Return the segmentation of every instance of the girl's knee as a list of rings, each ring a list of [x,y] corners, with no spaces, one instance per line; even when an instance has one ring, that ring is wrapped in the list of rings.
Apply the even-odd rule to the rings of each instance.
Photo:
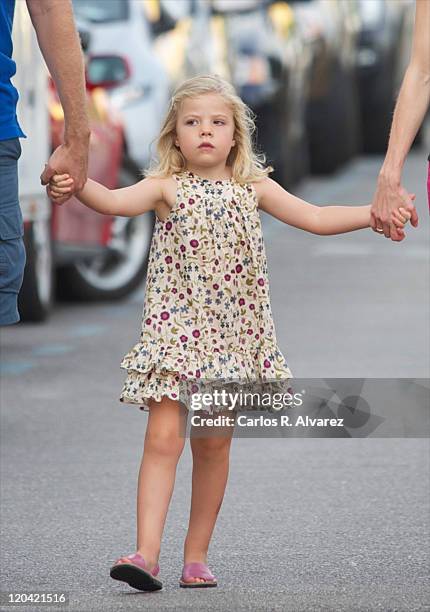
[[[198,457],[200,459],[207,459],[209,460],[215,458],[218,460],[224,456],[228,458],[231,442],[231,436],[213,436],[215,437],[199,438],[191,438],[191,446],[193,455]]]
[[[185,439],[179,436],[176,429],[169,430],[168,429],[157,431],[148,431],[145,440],[145,450],[166,457],[176,457],[181,455],[184,446]]]
[[[180,434],[183,430],[183,419],[179,403],[164,396],[161,402],[149,401],[150,411],[145,438],[145,450],[151,452],[168,457],[180,456],[185,443],[185,436]]]

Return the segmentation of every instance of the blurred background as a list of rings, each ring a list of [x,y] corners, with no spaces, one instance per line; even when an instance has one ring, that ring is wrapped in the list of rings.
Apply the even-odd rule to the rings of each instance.
[[[286,190],[295,190],[311,176],[331,176],[358,156],[382,155],[385,151],[396,97],[409,59],[414,17],[414,1],[406,0],[73,0],[76,22],[86,60],[87,101],[91,122],[89,176],[112,189],[137,182],[155,154],[156,138],[172,91],[182,80],[203,73],[217,73],[232,82],[240,96],[256,114],[255,144],[275,169],[273,176]],[[24,2],[17,2],[14,25],[14,57],[18,67],[14,82],[20,93],[18,116],[27,138],[21,140],[23,151],[19,164],[20,200],[24,218],[27,262],[19,303],[22,321],[45,321],[58,301],[102,301],[123,298],[143,283],[155,215],[151,213],[135,218],[106,217],[93,212],[73,199],[61,207],[52,205],[40,184],[39,175],[49,155],[62,141],[65,123],[58,95],[41,56]],[[415,142],[419,145],[424,137],[420,131]]]

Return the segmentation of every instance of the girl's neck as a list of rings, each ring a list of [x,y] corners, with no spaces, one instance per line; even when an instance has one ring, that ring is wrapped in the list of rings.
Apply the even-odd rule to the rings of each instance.
[[[228,180],[232,178],[231,170],[229,166],[225,166],[224,168],[213,168],[215,169],[207,168],[200,169],[193,166],[187,165],[186,170],[201,178],[211,180]]]

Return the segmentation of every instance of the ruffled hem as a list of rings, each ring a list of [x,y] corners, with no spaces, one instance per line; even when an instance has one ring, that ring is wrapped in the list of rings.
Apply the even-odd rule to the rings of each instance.
[[[124,385],[119,401],[123,403],[139,404],[140,410],[149,411],[148,399],[153,399],[159,402],[166,396],[173,400],[179,401],[180,395],[179,382],[175,381],[176,373],[166,373],[163,379],[153,376],[152,379],[147,374],[143,375],[137,372],[129,372]]]
[[[147,400],[152,398],[160,402],[163,396],[180,401],[184,396],[184,386],[181,381],[201,382],[206,392],[211,386],[227,384],[240,386],[251,383],[270,383],[272,389],[285,389],[285,381],[293,377],[284,357],[276,344],[265,343],[255,348],[220,352],[215,350],[210,352],[201,347],[183,350],[176,346],[138,342],[124,357],[120,366],[128,372],[120,398],[122,403],[142,404],[141,410],[149,410]],[[190,386],[185,392],[185,398],[189,397],[189,389],[196,390]]]
[[[263,381],[275,379],[293,377],[282,354],[276,343],[271,344],[266,342],[254,348],[242,349],[235,349],[230,351],[208,350],[204,347],[198,347],[182,349],[176,345],[152,344],[148,342],[139,342],[125,355],[120,365],[123,369],[144,373],[153,370],[157,373],[169,371],[179,373],[182,380],[201,378],[218,379],[259,380]]]

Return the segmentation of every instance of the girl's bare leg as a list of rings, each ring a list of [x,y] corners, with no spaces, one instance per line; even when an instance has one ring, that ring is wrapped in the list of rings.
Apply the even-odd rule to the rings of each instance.
[[[193,458],[192,491],[191,507],[188,531],[184,545],[184,563],[195,562],[207,563],[207,554],[210,541],[219,511],[221,507],[228,479],[229,465],[229,457],[231,442],[234,426],[230,427],[216,428],[217,435],[209,437],[191,437],[190,441]],[[236,414],[228,410],[225,414],[234,419]],[[199,581],[204,582],[203,578],[191,577],[190,581]],[[208,429],[213,432],[214,428],[210,427]]]
[[[160,403],[150,399],[148,419],[145,437],[144,450],[138,478],[137,507],[137,550],[144,558],[150,571],[157,564],[159,556],[162,536],[169,505],[173,490],[177,465],[185,443],[185,438],[180,436],[180,425],[181,411],[187,410],[176,401],[164,396]]]

